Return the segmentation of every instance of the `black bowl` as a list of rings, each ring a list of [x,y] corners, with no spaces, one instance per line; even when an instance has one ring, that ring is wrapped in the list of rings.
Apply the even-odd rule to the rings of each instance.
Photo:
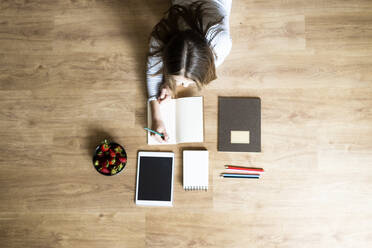
[[[98,166],[95,166],[94,164],[98,157],[97,154],[100,149],[100,148],[103,143],[102,143],[96,147],[93,157],[93,165],[96,170],[101,174],[107,176],[113,176],[119,174],[125,167],[127,163],[128,162],[122,163],[123,167],[114,174],[108,174],[104,173],[99,170]],[[109,145],[110,147],[115,146],[119,146],[122,150],[121,154],[127,159],[127,155],[125,149],[121,145],[114,142],[110,142]]]

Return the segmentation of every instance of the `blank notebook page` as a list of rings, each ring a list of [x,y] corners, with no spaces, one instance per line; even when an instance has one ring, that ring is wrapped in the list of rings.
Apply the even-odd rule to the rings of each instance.
[[[208,151],[200,150],[197,151],[193,150],[184,150],[183,153],[183,186],[185,190],[208,190],[208,183],[209,175],[208,177],[209,166]]]

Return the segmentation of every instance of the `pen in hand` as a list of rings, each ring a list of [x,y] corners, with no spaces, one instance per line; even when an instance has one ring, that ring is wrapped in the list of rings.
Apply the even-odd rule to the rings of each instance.
[[[165,135],[160,133],[145,127],[144,129],[155,134],[157,134],[162,137]]]

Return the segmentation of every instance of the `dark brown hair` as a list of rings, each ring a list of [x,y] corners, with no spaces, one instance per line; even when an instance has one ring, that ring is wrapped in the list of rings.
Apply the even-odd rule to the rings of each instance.
[[[159,43],[155,46],[152,46],[149,56],[161,56],[163,61],[163,69],[157,73],[163,72],[164,78],[164,83],[168,85],[173,92],[175,88],[175,83],[170,80],[168,76],[175,75],[182,75],[196,82],[197,86],[200,88],[216,78],[214,59],[214,54],[209,42],[221,31],[217,29],[213,29],[211,39],[207,41],[206,36],[209,29],[216,24],[220,23],[223,18],[215,12],[211,3],[201,1],[197,1],[188,6],[174,5],[166,12],[164,18],[155,26],[151,36]],[[212,20],[207,23],[202,22],[207,19]]]

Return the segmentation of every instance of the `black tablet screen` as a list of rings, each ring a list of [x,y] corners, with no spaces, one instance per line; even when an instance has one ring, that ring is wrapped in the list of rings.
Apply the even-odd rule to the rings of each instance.
[[[141,157],[140,160],[139,181],[138,184],[138,200],[148,200],[167,201],[171,201],[172,172],[172,158],[156,157]]]

